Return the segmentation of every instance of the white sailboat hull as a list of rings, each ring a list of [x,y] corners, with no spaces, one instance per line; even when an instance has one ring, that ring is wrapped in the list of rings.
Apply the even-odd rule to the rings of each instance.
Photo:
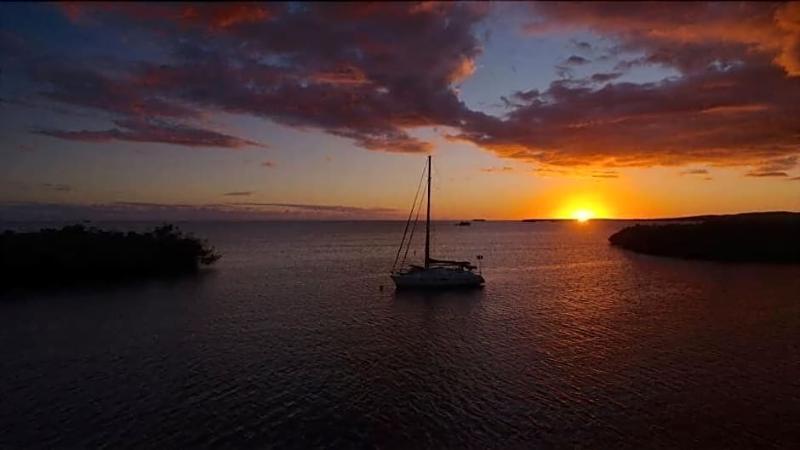
[[[427,197],[427,207],[425,233],[425,247],[424,266],[411,265],[408,269],[393,272],[391,277],[398,289],[413,288],[455,288],[478,287],[484,284],[485,280],[481,275],[473,272],[477,267],[466,261],[439,260],[430,257],[431,190],[431,157],[430,154],[427,158],[427,187],[426,191]],[[412,207],[395,261],[395,267],[405,243],[410,246],[414,228],[411,228],[411,234],[406,242],[406,234],[417,203],[416,194]],[[409,252],[407,247],[404,255]],[[406,261],[404,256],[401,264]],[[417,208],[417,218],[420,212]],[[467,221],[461,224],[469,224]]]
[[[478,287],[484,284],[484,280],[482,276],[467,270],[463,270],[448,268],[433,267],[433,268],[413,270],[406,272],[400,272],[392,274],[392,278],[397,288],[442,288],[465,287]]]

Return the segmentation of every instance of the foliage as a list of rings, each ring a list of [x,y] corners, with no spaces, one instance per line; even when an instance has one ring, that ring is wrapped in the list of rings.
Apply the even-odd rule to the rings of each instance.
[[[706,260],[795,263],[800,263],[800,213],[755,213],[713,217],[698,223],[690,223],[655,225],[637,225],[623,229],[611,236],[609,240],[613,245],[637,252],[656,255]]]
[[[196,272],[201,265],[211,265],[221,257],[204,241],[183,233],[174,225],[164,225],[142,233],[132,232],[108,231],[81,225],[72,225],[57,229],[43,229],[37,232],[22,232],[6,231],[0,235],[0,269],[7,284],[30,285],[67,283],[84,280],[105,280],[142,278]]]

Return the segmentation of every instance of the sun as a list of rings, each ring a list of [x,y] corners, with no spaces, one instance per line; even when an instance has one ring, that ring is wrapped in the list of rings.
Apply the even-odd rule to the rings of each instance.
[[[569,220],[571,219],[581,223],[585,223],[600,218],[607,218],[613,216],[602,199],[587,195],[570,198],[563,202],[558,210],[553,213],[553,217]]]
[[[575,218],[578,222],[586,222],[594,217],[594,213],[592,211],[584,209],[579,209],[581,210],[577,210],[572,214],[574,219]]]

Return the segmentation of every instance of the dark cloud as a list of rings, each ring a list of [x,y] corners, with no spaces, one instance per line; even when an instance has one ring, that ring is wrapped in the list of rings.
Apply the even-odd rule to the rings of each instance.
[[[767,172],[763,171],[752,171],[747,173],[746,172],[746,176],[751,177],[776,177],[781,178],[790,176],[786,172],[774,171]]]
[[[52,86],[45,95],[52,100],[129,116],[191,119],[205,109],[260,116],[287,126],[318,129],[354,140],[357,145],[372,150],[418,153],[431,151],[431,145],[407,134],[410,128],[433,125],[456,125],[463,115],[471,113],[458,98],[453,86],[472,73],[480,47],[471,27],[485,15],[487,6],[476,4],[415,4],[411,3],[339,4],[308,3],[296,8],[281,8],[253,16],[240,6],[104,4],[83,4],[65,12],[79,22],[98,20],[156,32],[167,42],[180,42],[173,50],[175,61],[168,63],[139,63],[130,65],[124,73],[109,74],[84,64],[67,68],[46,63],[34,70],[37,80]],[[120,131],[81,135],[50,133],[58,137],[116,138]]]
[[[604,171],[595,171],[591,173],[591,177],[596,178],[607,178],[611,179],[615,178],[619,178],[619,173],[616,171],[611,170],[608,170]]]
[[[583,57],[575,55],[572,55],[566,59],[563,63],[565,65],[570,65],[574,66],[587,64],[591,62],[591,61]]]
[[[749,177],[787,177],[790,175],[786,172],[792,169],[798,165],[798,157],[794,156],[789,157],[777,158],[763,161],[752,170],[744,174]]]
[[[590,52],[594,49],[590,42],[582,41],[571,40],[571,44],[577,49],[584,52]]]
[[[612,72],[608,73],[596,73],[592,75],[588,78],[591,82],[600,83],[604,83],[618,78],[624,74],[621,72]]]
[[[0,221],[61,221],[70,222],[87,220],[100,221],[114,220],[147,221],[241,220],[308,220],[400,218],[401,214],[390,208],[367,208],[348,206],[312,205],[314,204],[249,203],[176,204],[120,201],[112,203],[84,204],[76,204],[28,202],[0,202]]]
[[[109,3],[104,4],[94,3],[62,2],[56,4],[71,21],[77,24],[93,24],[100,20],[114,20],[118,14],[141,21],[147,21],[159,24],[170,24],[179,23],[185,29],[189,27],[195,27],[211,32],[223,32],[229,28],[272,19],[283,11],[282,5],[276,4],[266,4],[254,2],[226,2],[222,4],[173,4],[153,2],[129,2],[113,4]]]
[[[123,141],[160,143],[196,147],[217,147],[235,149],[252,146],[259,147],[265,147],[265,145],[214,131],[160,120],[117,120],[113,123],[119,127],[103,130],[84,130],[76,131],[54,130],[35,130],[38,134],[70,140],[89,142]]]
[[[636,52],[644,56],[619,62],[617,75],[636,65],[655,64],[677,69],[683,76],[654,83],[619,83],[594,89],[587,80],[575,79],[568,68],[562,66],[561,79],[539,96],[543,101],[534,105],[512,102],[506,103],[513,109],[504,120],[483,117],[464,128],[461,137],[505,156],[561,165],[603,164],[622,166],[673,165],[695,162],[709,162],[719,164],[757,165],[768,158],[790,158],[798,153],[800,138],[796,131],[800,123],[800,70],[793,56],[793,46],[800,34],[798,4],[774,4],[740,3],[735,6],[719,3],[561,3],[541,2],[533,5],[539,20],[531,30],[538,34],[566,28],[591,30],[617,39],[620,43],[615,53]]]
[[[690,170],[681,171],[679,175],[708,175],[709,171],[705,169],[692,169]]]
[[[777,158],[769,160],[764,161],[758,168],[758,170],[764,172],[786,171],[792,169],[798,165],[798,156],[791,156],[789,157],[781,158]]]
[[[65,184],[45,183],[42,183],[41,186],[49,190],[55,191],[58,192],[70,192],[74,189],[69,185]]]
[[[753,165],[769,159],[794,157],[800,147],[800,135],[796,132],[800,122],[800,78],[787,78],[780,68],[768,63],[739,66],[728,70],[711,69],[653,83],[610,83],[598,89],[557,81],[528,104],[518,101],[504,118],[476,117],[463,128],[459,137],[509,158],[524,159],[555,165],[579,165],[602,164],[612,166],[676,165],[694,162]]]
[[[233,192],[228,192],[221,195],[225,196],[250,196],[255,192],[251,191],[235,191]]]
[[[45,98],[62,103],[87,108],[91,108],[130,117],[198,118],[201,113],[179,101],[150,90],[147,79],[134,72],[136,66],[118,61],[114,62],[131,72],[104,73],[104,67],[97,67],[96,61],[87,61],[86,66],[76,62],[72,64],[35,60],[30,63],[31,80],[42,83],[49,88],[41,94]]]
[[[554,166],[600,165],[613,166],[679,165],[696,162],[724,165],[749,165],[758,173],[785,172],[789,169],[764,170],[764,162],[791,158],[798,154],[800,117],[800,4],[744,3],[603,3],[535,2],[536,33],[585,29],[614,41],[607,58],[622,58],[614,71],[577,79],[571,67],[590,62],[585,56],[573,55],[556,68],[561,78],[542,90],[523,90],[502,98],[508,113],[499,118],[468,108],[458,96],[457,86],[472,73],[482,48],[474,30],[491,5],[480,3],[304,3],[299,5],[86,3],[59,6],[79,26],[101,23],[124,30],[135,29],[158,36],[168,57],[153,61],[120,62],[28,60],[32,79],[46,87],[43,96],[50,101],[112,114],[115,128],[93,131],[39,130],[50,136],[88,141],[120,140],[234,148],[260,144],[196,125],[211,111],[257,116],[297,129],[315,129],[352,140],[357,145],[370,150],[413,153],[430,152],[433,144],[413,136],[412,129],[425,126],[446,126],[454,138],[471,142],[500,156]],[[658,65],[674,69],[681,75],[650,83],[618,82],[624,72],[638,65]],[[574,48],[589,52],[591,47],[575,41]]]
[[[291,210],[298,210],[335,213],[348,214],[357,214],[370,213],[377,214],[396,213],[397,209],[380,207],[370,208],[336,205],[301,204],[293,203],[248,202],[239,202],[231,205],[255,207],[285,208]]]

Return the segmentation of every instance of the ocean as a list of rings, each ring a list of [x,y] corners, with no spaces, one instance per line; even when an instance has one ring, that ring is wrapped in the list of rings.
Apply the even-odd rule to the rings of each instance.
[[[480,254],[486,286],[481,290],[420,293],[395,291],[389,274],[403,230],[403,222],[313,222],[183,223],[181,227],[209,240],[224,257],[213,267],[187,278],[30,291],[2,291],[0,302],[0,448],[578,448],[797,448],[800,444],[800,266],[699,262],[640,255],[609,246],[607,238],[625,223],[476,222],[467,228],[436,221],[432,245],[434,257],[473,260]],[[422,245],[418,239],[408,256],[411,262],[422,261]],[[140,223],[112,225],[124,229],[146,227]]]

